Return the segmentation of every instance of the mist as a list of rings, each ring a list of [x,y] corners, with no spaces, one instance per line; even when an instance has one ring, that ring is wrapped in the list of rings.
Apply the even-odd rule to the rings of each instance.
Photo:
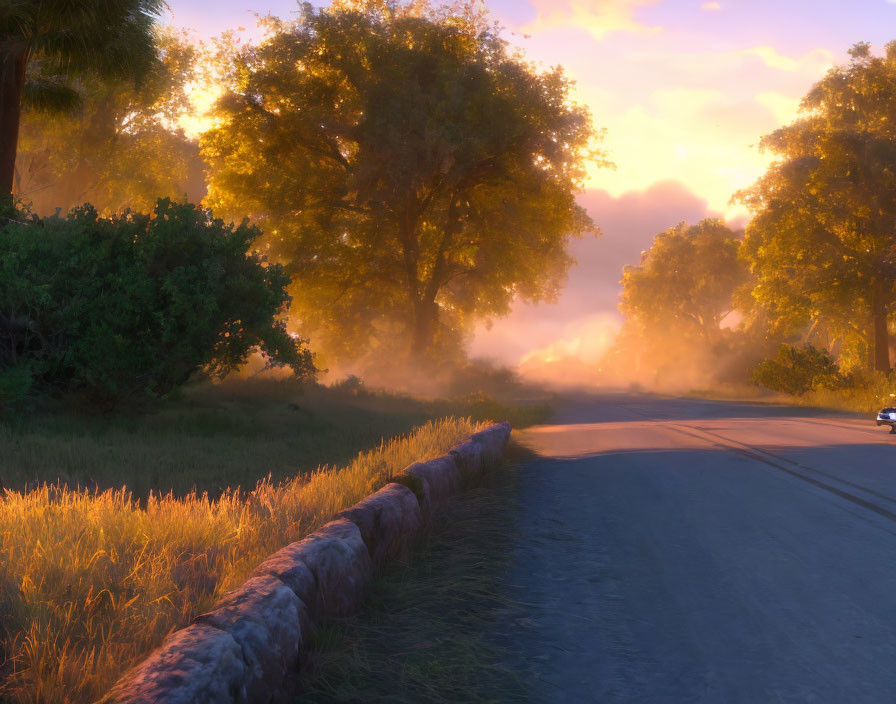
[[[652,339],[645,341],[655,352],[646,357],[618,338],[625,322],[618,308],[623,266],[639,264],[643,251],[649,249],[657,233],[682,221],[694,223],[708,217],[721,217],[709,208],[707,202],[676,181],[662,181],[642,191],[631,191],[615,197],[603,190],[590,190],[579,196],[579,202],[600,226],[601,235],[572,241],[569,249],[576,260],[557,303],[537,305],[517,303],[509,317],[478,327],[469,349],[471,356],[486,358],[516,369],[523,380],[552,387],[626,387],[633,383],[666,391],[687,390],[726,375],[731,364],[730,351],[697,350],[673,336],[668,339]],[[632,360],[622,365],[620,357]],[[638,352],[637,363],[631,357]],[[666,371],[667,365],[677,372]]]

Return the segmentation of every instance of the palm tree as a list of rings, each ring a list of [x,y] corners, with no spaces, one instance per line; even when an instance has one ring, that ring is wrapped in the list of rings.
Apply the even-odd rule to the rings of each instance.
[[[20,117],[23,103],[58,109],[71,108],[79,103],[78,76],[89,72],[96,75],[138,80],[157,60],[154,32],[155,21],[165,6],[164,0],[0,0],[0,207],[11,205]]]

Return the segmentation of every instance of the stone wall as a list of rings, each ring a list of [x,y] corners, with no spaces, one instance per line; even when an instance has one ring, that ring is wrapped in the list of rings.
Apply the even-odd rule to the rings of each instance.
[[[297,542],[288,545],[262,562],[240,588],[226,596],[213,611],[197,617],[190,625],[170,635],[157,650],[126,674],[101,701],[105,704],[271,704],[288,692],[289,685],[299,670],[303,648],[313,630],[331,617],[349,614],[360,606],[375,570],[410,553],[434,514],[466,483],[476,483],[484,472],[502,462],[512,428],[505,422],[478,432],[443,457],[409,466],[393,482],[337,515],[336,519]]]

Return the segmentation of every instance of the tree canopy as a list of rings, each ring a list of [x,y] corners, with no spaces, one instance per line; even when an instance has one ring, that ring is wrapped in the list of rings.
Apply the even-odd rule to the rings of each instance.
[[[720,220],[707,219],[693,226],[682,223],[657,235],[650,249],[644,252],[639,265],[624,267],[620,309],[627,318],[649,331],[669,331],[711,344],[719,339],[721,322],[733,309],[734,292],[748,280],[748,275],[738,256],[740,241],[736,234]]]
[[[799,119],[763,138],[762,147],[777,157],[764,176],[739,196],[755,214],[746,231],[743,252],[758,282],[751,295],[778,331],[789,332],[820,326],[826,330],[830,339],[851,337],[860,339],[868,351],[868,367],[880,371],[890,371],[888,321],[896,296],[896,200],[892,197],[896,183],[896,43],[890,43],[883,56],[873,56],[867,44],[854,45],[849,64],[832,69],[804,98]]]
[[[98,75],[108,78],[134,79],[144,75],[157,60],[154,33],[155,20],[165,5],[164,0],[87,0],[76,2],[69,0],[20,0],[0,4],[0,197],[9,202],[13,190],[17,140],[23,103],[44,107],[69,108],[80,102],[81,95],[75,78],[86,75]]]
[[[159,64],[137,87],[131,81],[85,76],[79,80],[81,103],[70,110],[60,112],[33,106],[24,110],[17,154],[14,191],[19,200],[38,214],[52,214],[58,208],[65,212],[88,201],[100,212],[111,214],[129,208],[140,211],[151,211],[160,197],[197,202],[205,195],[204,173],[197,140],[187,137],[179,126],[180,119],[192,110],[187,92],[196,79],[195,63],[200,49],[174,32],[160,32],[158,36]]]
[[[407,346],[424,358],[455,348],[473,321],[507,313],[512,299],[543,300],[555,297],[571,260],[566,250],[567,238],[595,230],[593,224],[575,199],[588,159],[602,160],[588,111],[570,100],[570,82],[559,69],[541,72],[511,52],[484,18],[469,8],[431,8],[427,3],[341,2],[321,11],[305,5],[297,24],[271,23],[269,37],[259,44],[230,51],[226,71],[235,81],[218,105],[219,126],[203,137],[203,153],[211,162],[208,204],[229,217],[250,216],[265,232],[267,245],[296,278],[293,307],[302,329],[333,358],[357,358],[370,348],[395,352]]]
[[[680,389],[721,380],[740,380],[753,347],[744,331],[722,323],[735,309],[736,293],[749,282],[749,274],[739,258],[740,237],[720,220],[706,219],[695,225],[681,223],[656,235],[650,248],[642,253],[640,264],[624,267],[619,308],[625,319],[613,345],[601,362],[601,371],[610,377]]]

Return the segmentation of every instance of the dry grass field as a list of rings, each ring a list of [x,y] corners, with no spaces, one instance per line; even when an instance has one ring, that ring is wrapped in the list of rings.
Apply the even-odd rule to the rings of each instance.
[[[412,461],[438,456],[479,427],[477,420],[447,416],[447,410],[485,410],[490,401],[435,402],[380,395],[296,392],[288,386],[258,387],[237,385],[229,389],[204,391],[145,417],[77,420],[47,417],[2,427],[0,465],[9,488],[0,498],[0,621],[4,661],[1,697],[14,702],[85,704],[98,698],[127,667],[239,583],[262,558],[311,531],[382,484]],[[92,488],[79,488],[74,484],[90,477]],[[321,459],[328,454],[339,461],[326,465]]]

